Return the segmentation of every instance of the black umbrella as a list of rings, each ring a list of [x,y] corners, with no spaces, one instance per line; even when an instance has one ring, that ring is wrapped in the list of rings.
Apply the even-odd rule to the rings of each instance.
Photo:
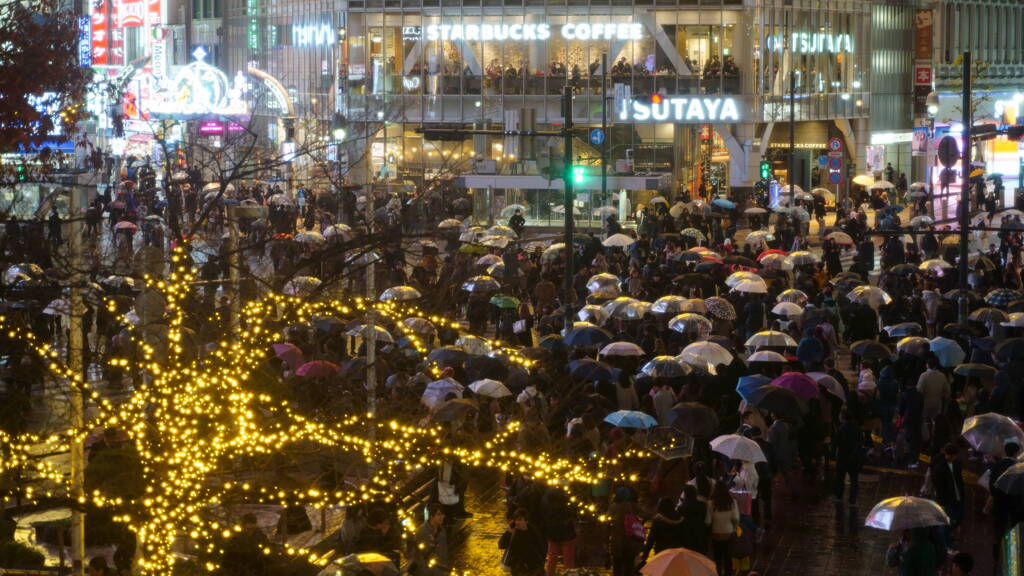
[[[431,351],[428,356],[428,360],[447,366],[453,366],[462,364],[467,357],[467,353],[461,347],[451,346],[445,346]]]
[[[486,378],[502,381],[507,377],[509,371],[506,362],[499,358],[488,356],[475,356],[466,360],[464,365],[466,374],[470,380],[478,380]]]
[[[742,266],[752,268],[758,268],[759,264],[755,261],[749,258],[739,255],[734,254],[726,257],[722,260],[725,264]]]
[[[598,381],[613,382],[617,380],[619,375],[619,370],[610,366],[610,365],[587,358],[570,362],[568,365],[569,371],[572,376],[578,379],[590,381]]]
[[[604,345],[612,340],[612,335],[608,332],[600,328],[592,326],[586,326],[579,328],[575,328],[569,331],[564,338],[564,342],[567,346],[574,347],[592,347]]]
[[[942,327],[942,334],[950,338],[956,338],[960,336],[973,337],[982,335],[986,332],[984,330],[975,325],[967,324],[949,323]]]
[[[1006,362],[1016,360],[1024,360],[1024,338],[1016,337],[1007,339],[996,346],[995,351],[996,357],[1001,361]]]
[[[919,274],[920,272],[919,268],[912,264],[905,263],[894,266],[889,271],[895,274],[907,276]]]
[[[690,285],[714,282],[713,278],[707,274],[703,273],[689,273],[677,276],[672,279],[672,283],[680,285]]]
[[[979,378],[994,377],[997,371],[995,367],[985,364],[978,364],[970,363],[968,364],[959,364],[954,370],[955,374],[971,378]]]
[[[673,407],[674,418],[672,422],[673,427],[693,437],[710,438],[718,431],[719,421],[717,415],[710,407],[696,402],[684,402]]]
[[[568,349],[568,347],[564,342],[562,336],[555,334],[549,334],[540,339],[539,347],[554,352],[564,351]]]
[[[767,385],[751,392],[748,396],[749,401],[761,410],[769,412],[778,417],[784,417],[796,421],[800,420],[804,411],[804,404],[797,394],[791,390],[773,385]]]
[[[860,340],[852,344],[850,348],[850,352],[859,356],[864,359],[870,359],[874,360],[883,359],[887,359],[892,357],[892,351],[885,345],[873,340]]]
[[[1007,312],[1012,313],[1024,312],[1024,299],[1011,301],[1007,306]]]
[[[345,330],[346,324],[338,318],[333,316],[327,316],[329,317],[320,318],[313,321],[314,326],[320,331],[325,333],[340,332]]]
[[[458,398],[450,400],[441,405],[430,418],[436,422],[451,422],[466,417],[475,412],[478,411],[478,407],[471,400]]]

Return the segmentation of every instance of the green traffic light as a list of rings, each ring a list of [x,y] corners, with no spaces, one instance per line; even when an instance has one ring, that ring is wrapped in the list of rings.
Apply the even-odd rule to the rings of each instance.
[[[584,180],[584,166],[572,166],[572,176],[574,184],[582,184]]]
[[[760,177],[763,179],[771,179],[771,164],[765,160],[760,163]]]

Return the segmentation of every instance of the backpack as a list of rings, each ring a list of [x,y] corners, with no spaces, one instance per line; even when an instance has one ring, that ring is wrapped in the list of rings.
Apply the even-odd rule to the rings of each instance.
[[[642,520],[636,515],[631,513],[627,513],[624,518],[624,530],[627,538],[634,540],[643,541],[646,539],[646,531]]]

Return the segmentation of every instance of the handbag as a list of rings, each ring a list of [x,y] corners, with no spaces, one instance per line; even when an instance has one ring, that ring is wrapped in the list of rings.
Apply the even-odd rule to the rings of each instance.
[[[526,319],[521,319],[513,322],[513,331],[515,334],[519,334],[523,333],[527,331],[526,323]]]

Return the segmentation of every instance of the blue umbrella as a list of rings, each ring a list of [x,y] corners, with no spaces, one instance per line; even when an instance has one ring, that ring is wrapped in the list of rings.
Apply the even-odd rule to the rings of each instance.
[[[809,364],[823,360],[825,351],[821,341],[812,336],[806,336],[799,341],[796,353],[798,360],[805,364]]]
[[[563,341],[567,346],[574,347],[591,347],[604,345],[612,340],[612,335],[606,331],[600,328],[592,326],[586,326],[570,330],[565,336]]]
[[[959,344],[954,340],[942,337],[938,337],[931,340],[929,345],[930,349],[938,358],[942,366],[947,367],[953,367],[965,361],[966,354]]]
[[[739,377],[736,390],[745,401],[750,401],[749,395],[756,390],[771,383],[771,378],[760,374]]]
[[[612,382],[617,380],[619,376],[619,370],[608,365],[588,358],[585,358],[568,363],[569,373],[574,377],[583,380]]]
[[[985,302],[990,306],[1000,308],[1004,308],[1011,302],[1018,299],[1024,298],[1024,294],[1016,290],[1003,288],[990,291],[985,297]]]
[[[608,415],[603,421],[621,428],[649,429],[658,426],[657,420],[644,412],[627,410],[619,410]]]
[[[735,210],[737,205],[733,202],[725,198],[716,198],[710,203],[713,205],[721,208],[727,210]]]

